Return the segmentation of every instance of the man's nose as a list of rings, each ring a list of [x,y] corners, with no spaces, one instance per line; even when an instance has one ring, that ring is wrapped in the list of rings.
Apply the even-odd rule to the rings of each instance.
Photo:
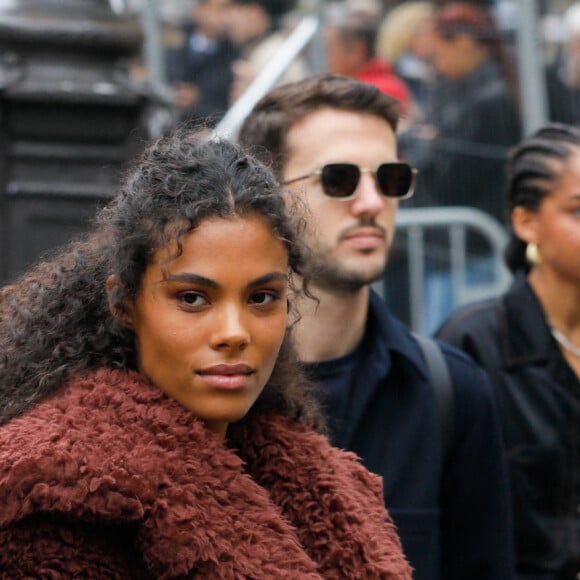
[[[387,200],[380,192],[373,176],[368,172],[362,173],[356,191],[356,195],[351,205],[352,211],[354,215],[369,215],[373,216],[378,214],[384,207]]]

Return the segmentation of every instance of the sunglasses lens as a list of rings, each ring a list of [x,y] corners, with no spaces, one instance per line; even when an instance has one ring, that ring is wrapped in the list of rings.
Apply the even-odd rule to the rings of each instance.
[[[322,168],[320,177],[323,190],[326,195],[337,198],[345,198],[351,196],[355,191],[359,182],[360,174],[359,169],[355,164],[330,164],[326,165]]]
[[[377,171],[377,181],[382,192],[386,197],[397,198],[402,198],[408,195],[412,189],[414,180],[414,174],[411,166],[405,163],[390,163],[380,165]]]

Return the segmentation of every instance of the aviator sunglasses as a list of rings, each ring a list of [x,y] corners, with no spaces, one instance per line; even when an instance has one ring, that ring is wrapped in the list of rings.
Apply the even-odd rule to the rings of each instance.
[[[403,162],[393,162],[380,164],[375,170],[360,167],[351,163],[333,163],[327,164],[309,174],[284,181],[281,185],[286,185],[315,176],[319,177],[323,191],[327,196],[342,200],[351,200],[354,196],[362,173],[369,173],[373,175],[380,191],[385,197],[399,199],[407,199],[413,195],[417,170]]]

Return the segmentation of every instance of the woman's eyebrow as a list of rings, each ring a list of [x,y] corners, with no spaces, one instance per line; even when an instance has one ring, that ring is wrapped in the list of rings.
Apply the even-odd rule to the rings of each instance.
[[[163,282],[181,282],[195,284],[217,289],[218,289],[222,286],[217,282],[204,276],[193,273],[181,273],[169,275],[163,279]],[[287,275],[285,272],[275,271],[259,277],[249,282],[247,287],[254,287],[276,281],[287,281]]]
[[[163,282],[181,282],[190,283],[194,284],[201,285],[213,288],[220,288],[220,285],[215,281],[206,277],[197,274],[191,273],[181,273],[177,274],[169,275],[164,278]]]
[[[288,277],[286,273],[277,271],[274,271],[259,277],[252,281],[248,285],[249,287],[253,287],[269,283],[275,281],[286,281]]]

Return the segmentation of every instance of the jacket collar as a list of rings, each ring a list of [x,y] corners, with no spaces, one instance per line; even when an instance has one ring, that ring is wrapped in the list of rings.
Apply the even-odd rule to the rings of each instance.
[[[517,275],[507,292],[499,302],[499,329],[502,354],[505,366],[510,367],[524,365],[530,363],[547,361],[551,342],[551,334],[542,308],[525,275],[522,273]]]
[[[377,352],[376,360],[384,377],[388,374],[391,364],[391,354],[395,354],[409,362],[424,380],[428,378],[428,373],[425,362],[418,347],[409,330],[405,325],[390,313],[384,300],[372,289],[370,293],[369,310],[366,332],[372,337],[372,343]]]

